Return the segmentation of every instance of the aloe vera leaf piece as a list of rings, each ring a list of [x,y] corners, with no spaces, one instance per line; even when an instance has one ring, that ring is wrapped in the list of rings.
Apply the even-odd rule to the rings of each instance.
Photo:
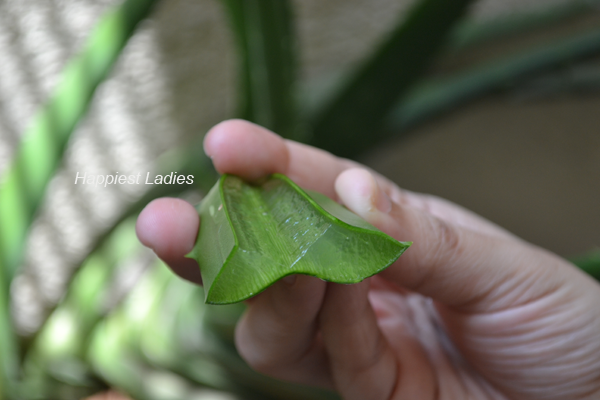
[[[189,255],[199,262],[206,295],[205,302],[212,304],[225,304],[238,302],[257,294],[282,277],[293,274],[303,274],[315,276],[327,281],[348,284],[360,282],[390,266],[412,243],[398,241],[378,230],[354,214],[325,196],[315,192],[308,194],[283,175],[275,174],[259,186],[253,186],[232,175],[223,175],[199,206],[201,225],[196,245]]]

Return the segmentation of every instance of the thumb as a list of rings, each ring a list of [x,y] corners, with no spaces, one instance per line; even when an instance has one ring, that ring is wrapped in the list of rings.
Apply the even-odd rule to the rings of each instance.
[[[553,292],[564,282],[565,275],[573,272],[566,262],[556,256],[513,237],[501,237],[473,231],[436,217],[424,211],[390,201],[369,172],[363,169],[349,169],[339,175],[335,184],[337,195],[349,209],[379,229],[400,241],[412,241],[413,245],[391,266],[381,273],[382,277],[403,287],[432,298],[448,306],[472,312],[498,310],[522,304]]]

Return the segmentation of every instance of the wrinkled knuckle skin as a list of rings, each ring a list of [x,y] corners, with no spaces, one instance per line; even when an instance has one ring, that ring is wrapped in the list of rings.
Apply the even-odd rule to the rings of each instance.
[[[444,263],[459,253],[461,248],[461,236],[458,229],[457,229],[452,225],[440,219],[436,218],[433,219],[436,236],[436,246],[433,254],[435,263]]]
[[[431,236],[427,242],[429,247],[422,258],[419,261],[421,272],[411,286],[411,290],[419,291],[429,282],[431,277],[439,267],[450,263],[461,253],[462,240],[459,230],[450,224],[437,218],[432,218],[427,222],[431,225],[425,230],[431,232]]]

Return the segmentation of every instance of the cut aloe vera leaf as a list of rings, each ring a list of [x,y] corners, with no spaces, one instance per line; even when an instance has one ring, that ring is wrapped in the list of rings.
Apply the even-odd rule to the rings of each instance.
[[[284,175],[275,174],[259,185],[252,185],[233,175],[223,175],[199,206],[201,225],[196,244],[189,256],[198,260],[205,289],[205,302],[212,304],[226,304],[238,302],[257,294],[281,278],[293,274],[306,274],[337,283],[350,284],[359,282],[381,271],[390,265],[410,246],[410,242],[400,242],[383,233],[328,197],[316,192],[308,194]]]

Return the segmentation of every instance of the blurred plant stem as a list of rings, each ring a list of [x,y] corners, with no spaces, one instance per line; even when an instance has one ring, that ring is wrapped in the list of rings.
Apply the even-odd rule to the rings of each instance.
[[[119,268],[139,251],[141,246],[137,240],[134,229],[136,218],[130,218],[117,226],[108,240],[100,247],[89,255],[73,278],[62,301],[39,331],[26,354],[23,366],[24,378],[19,387],[19,394],[26,399],[43,398],[44,395],[59,398],[65,398],[65,388],[70,386],[79,389],[74,393],[80,396],[88,395],[102,388],[98,381],[93,379],[90,369],[86,366],[85,357],[90,334],[98,323],[111,309],[111,303],[118,304],[119,294],[119,285],[126,275]]]
[[[534,11],[523,12],[495,18],[481,22],[467,20],[458,25],[449,38],[448,50],[452,52],[474,46],[479,44],[488,45],[495,40],[522,36],[527,33],[540,30],[569,20],[600,12],[600,0],[571,0],[571,1],[548,6],[540,7]]]
[[[346,83],[314,116],[312,123],[313,134],[310,143],[342,157],[355,157],[361,152],[378,142],[383,120],[392,108],[420,78],[426,74],[428,67],[446,42],[449,34],[456,24],[465,14],[472,0],[423,0],[415,4],[404,21],[400,23],[373,55],[364,62]]]
[[[297,74],[297,47],[295,36],[292,9],[289,0],[224,0],[238,51],[238,116],[263,126],[287,138],[298,140],[304,139],[299,117],[296,94]]]
[[[407,97],[405,101],[399,103],[389,118],[386,133],[382,136],[398,138],[410,133],[417,124],[454,109],[458,108],[466,103],[503,89],[512,90],[519,79],[524,79],[537,72],[542,72],[563,65],[569,65],[577,61],[600,53],[600,30],[595,30],[564,39],[559,42],[553,41],[544,45],[537,46],[525,52],[509,57],[504,57],[482,66],[478,66],[454,76],[427,80],[419,84]]]
[[[600,282],[600,249],[594,249],[588,253],[571,258],[571,260],[575,265],[598,281]]]
[[[156,0],[126,0],[102,16],[87,40],[80,54],[69,62],[62,73],[59,84],[45,106],[40,110],[23,136],[23,141],[0,186],[0,262],[2,306],[0,325],[0,349],[2,353],[0,364],[0,386],[4,397],[10,397],[6,390],[8,382],[15,381],[18,376],[18,348],[8,310],[9,287],[22,258],[27,232],[45,192],[47,185],[59,164],[69,138],[77,123],[86,112],[96,87],[105,79],[138,23],[148,15]]]

